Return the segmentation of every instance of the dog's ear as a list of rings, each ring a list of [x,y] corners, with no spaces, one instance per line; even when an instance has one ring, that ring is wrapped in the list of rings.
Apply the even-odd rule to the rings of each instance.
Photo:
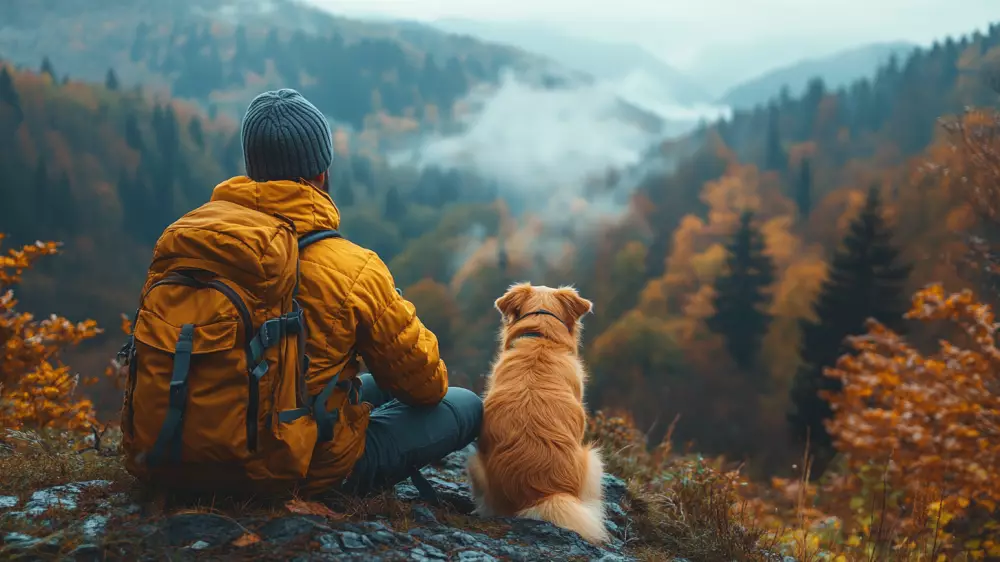
[[[530,283],[525,282],[516,284],[510,286],[506,293],[495,301],[495,308],[504,316],[519,316],[524,305],[532,290]]]
[[[588,313],[592,312],[593,308],[593,303],[589,300],[582,298],[574,288],[570,287],[559,287],[553,294],[572,316],[571,320],[575,322]]]

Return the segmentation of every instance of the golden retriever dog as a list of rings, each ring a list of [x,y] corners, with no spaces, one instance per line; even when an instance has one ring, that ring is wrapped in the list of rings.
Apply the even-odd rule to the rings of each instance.
[[[586,414],[583,401],[586,372],[578,353],[582,326],[580,318],[592,310],[592,304],[570,287],[553,288],[522,283],[512,286],[495,304],[503,319],[500,351],[494,363],[484,396],[484,414],[477,452],[469,458],[467,469],[478,514],[485,516],[515,516],[544,520],[577,533],[595,545],[607,541],[602,487],[603,463],[597,450],[583,443],[586,426]]]

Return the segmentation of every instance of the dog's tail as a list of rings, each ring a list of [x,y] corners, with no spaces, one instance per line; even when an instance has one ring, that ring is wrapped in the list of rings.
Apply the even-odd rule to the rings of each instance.
[[[547,497],[532,507],[518,512],[517,516],[547,521],[555,525],[578,533],[586,540],[594,544],[602,544],[608,540],[608,533],[604,524],[603,504],[599,502],[584,502],[572,494],[559,493]]]

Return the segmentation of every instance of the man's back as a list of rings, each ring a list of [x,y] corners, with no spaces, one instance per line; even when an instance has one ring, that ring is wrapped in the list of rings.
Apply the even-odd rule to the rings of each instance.
[[[338,372],[340,382],[349,382],[358,375],[358,365],[352,360],[354,352],[360,355],[380,386],[404,403],[421,406],[436,405],[444,396],[448,388],[446,367],[439,354],[436,336],[422,325],[413,306],[397,293],[388,269],[375,253],[341,237],[319,241],[305,249],[300,256],[300,286],[298,299],[303,309],[307,331],[307,354],[310,359],[306,380],[309,394],[315,397]],[[216,186],[211,199],[233,202],[270,215],[279,215],[293,222],[300,236],[319,230],[337,230],[340,226],[340,213],[329,195],[308,184],[284,180],[256,182],[246,177],[236,177]],[[343,461],[333,471],[332,477],[342,476],[362,453],[369,410],[364,404],[348,404],[348,388],[338,388],[330,397],[327,408],[340,410],[341,418],[337,423],[332,452]]]

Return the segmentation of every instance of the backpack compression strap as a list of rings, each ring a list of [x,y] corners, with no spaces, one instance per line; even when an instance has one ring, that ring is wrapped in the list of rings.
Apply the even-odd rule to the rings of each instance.
[[[312,244],[323,239],[334,238],[342,238],[342,235],[336,230],[330,229],[332,230],[322,230],[310,232],[299,239],[298,246],[300,251]]]
[[[355,353],[353,351],[346,361],[343,368],[337,373],[332,378],[315,398],[312,405],[313,414],[317,422],[319,432],[318,442],[326,442],[332,440],[334,427],[339,415],[339,410],[335,408],[328,411],[325,404],[337,386],[348,389],[353,386],[351,381],[339,381],[339,376],[353,360]],[[320,240],[343,237],[337,230],[330,229],[310,232],[299,239],[298,246],[300,252],[309,246]],[[304,369],[308,370],[308,359],[303,352]]]

